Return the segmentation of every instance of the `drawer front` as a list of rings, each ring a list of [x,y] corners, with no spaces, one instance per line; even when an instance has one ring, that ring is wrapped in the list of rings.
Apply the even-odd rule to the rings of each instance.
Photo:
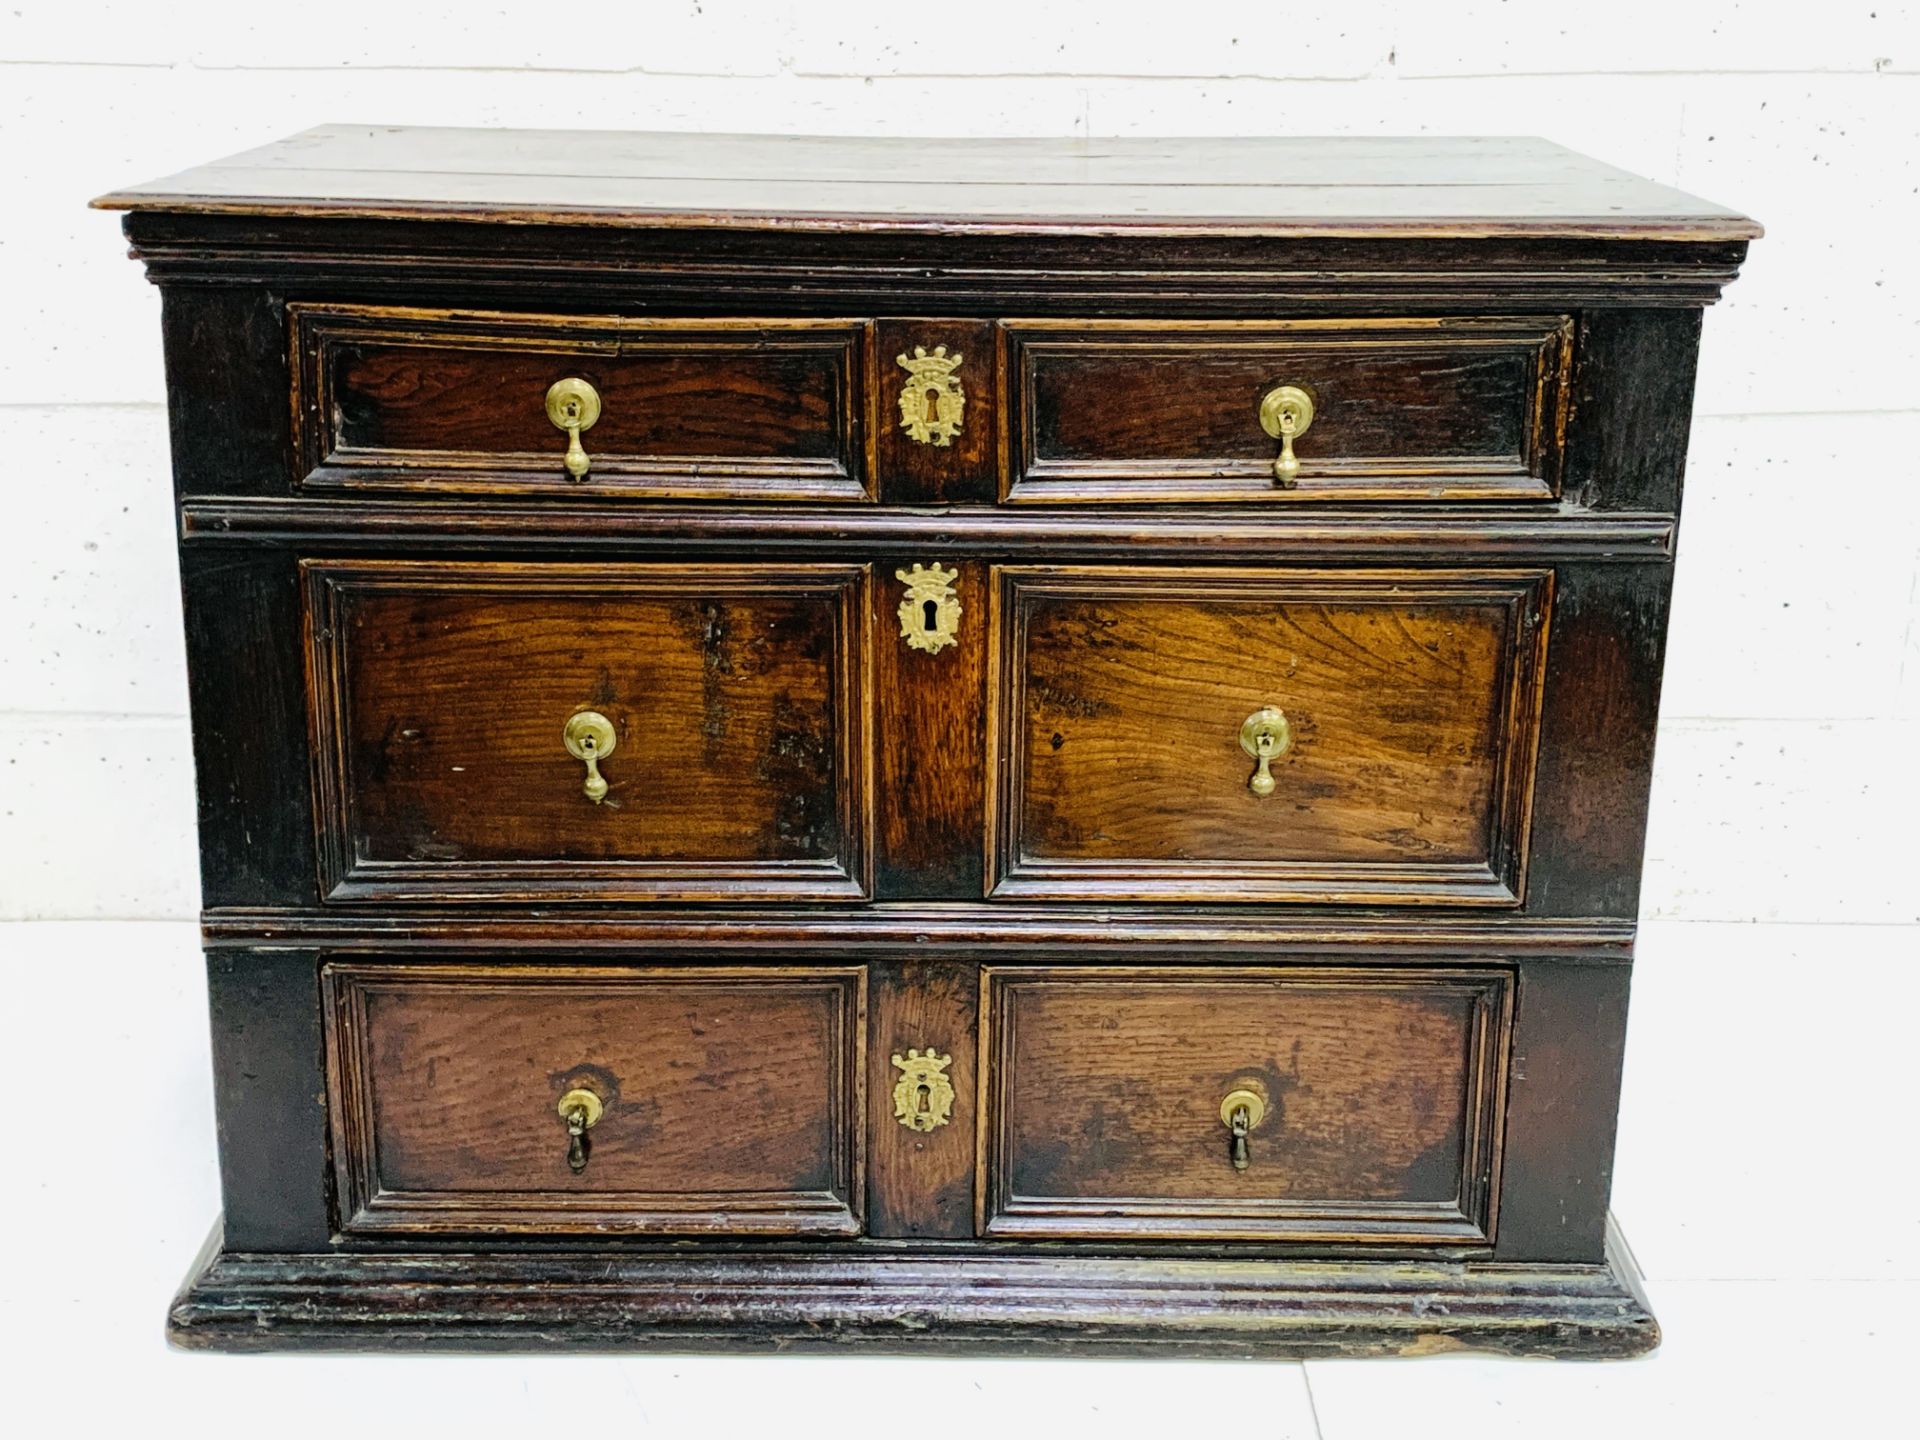
[[[871,804],[865,568],[845,566],[607,565],[307,561],[304,567],[309,622],[311,721],[323,896],[330,900],[859,899],[869,893]],[[593,764],[569,748],[595,716],[607,727]]]
[[[382,491],[858,501],[870,499],[864,443],[866,324],[840,320],[697,321],[548,316],[378,307],[293,304],[289,308],[293,350],[295,448],[302,489]],[[548,415],[548,390],[567,378],[587,381],[598,401],[598,416],[578,435],[586,472],[577,478],[568,468],[569,434]]]
[[[997,573],[992,744],[996,777],[988,854],[991,893],[1045,898],[1518,904],[1524,892],[1525,846],[1551,585],[1550,572],[1201,570],[1007,567]]]
[[[1005,326],[1012,457],[1005,498],[1017,502],[1545,499],[1558,494],[1572,350],[1572,321],[1558,317],[1257,322],[1016,321]],[[1305,392],[1312,416],[1296,411],[1292,474],[1276,472],[1282,456],[1277,410],[1263,424],[1263,400],[1285,386]]]
[[[326,1037],[340,1231],[346,1234],[856,1234],[863,1217],[862,1065],[865,983],[861,969],[632,969],[346,963],[324,966]]]
[[[1302,969],[992,969],[982,979],[982,1073],[989,1077],[982,1123],[981,1233],[992,1236],[1485,1245],[1491,1241],[1513,986],[1504,970]],[[1236,1157],[1235,1118],[1244,1120],[1243,1151]]]

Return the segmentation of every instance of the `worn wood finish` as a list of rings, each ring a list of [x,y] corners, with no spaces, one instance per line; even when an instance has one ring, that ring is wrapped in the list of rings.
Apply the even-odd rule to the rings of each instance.
[[[284,948],[268,951],[208,950],[207,981],[212,1017],[212,1049],[225,1235],[236,1250],[293,1251],[324,1249],[335,1232],[329,1200],[327,1149],[328,1110],[321,1101],[326,1091],[324,1045],[316,951]]]
[[[956,317],[882,321],[875,326],[871,351],[874,371],[869,387],[873,407],[874,473],[884,480],[886,503],[905,506],[991,503],[997,495],[1000,457],[998,427],[1000,364],[996,326]],[[966,397],[959,430],[945,445],[915,440],[904,425],[900,402],[912,376],[898,359],[920,349],[930,353],[941,347],[963,359],[954,374]]]
[[[855,898],[867,893],[870,775],[866,733],[865,570],[853,567],[708,566],[614,569],[444,563],[311,561],[305,565],[324,896],[330,900],[784,896]],[[585,768],[562,745],[564,723],[588,709],[606,715],[618,739],[600,771],[609,788],[602,804],[584,796]]]
[[[1484,1348],[1525,1354],[1638,1354],[1659,1338],[1606,1217],[1651,764],[1701,314],[1743,262],[1752,221],[1531,140],[856,141],[331,128],[107,199],[161,294],[194,724],[226,1226],[169,1317],[178,1344],[227,1348],[865,1347],[1315,1356]],[[966,421],[943,447],[902,428],[899,354],[960,353]],[[938,563],[956,572],[957,643],[929,655],[901,643],[897,569]],[[1258,398],[1277,383],[1304,383],[1320,401],[1295,490],[1274,490]],[[894,1052],[952,1054],[951,1123],[910,1131],[893,1114]],[[594,1064],[620,1083],[582,1175],[569,1171],[554,1087]],[[558,373],[584,374],[608,400],[574,484],[541,401]],[[622,726],[598,808],[559,742],[565,716],[591,706]],[[1264,703],[1294,722],[1272,798],[1251,795],[1238,725]],[[1235,1077],[1282,1089],[1237,1172],[1212,1090]]]
[[[975,1030],[978,1002],[978,967],[950,959],[908,958],[872,967],[870,1037],[868,1048],[869,1135],[869,1233],[877,1237],[908,1239],[968,1239],[974,1234],[974,1147],[976,1092]],[[904,1073],[891,1062],[911,1049],[933,1050],[952,1061],[945,1071],[955,1095],[947,1123],[929,1131],[914,1130],[899,1121],[892,1092]]]
[[[462,1235],[654,1233],[855,1235],[864,1213],[864,974],[858,969],[619,970],[387,965],[346,962],[324,966],[328,1064],[340,1229],[348,1235]],[[558,1103],[576,1087],[596,1094],[606,1108],[586,1135],[586,1166],[573,1172]]]
[[[994,894],[1061,898],[1517,902],[1524,891],[1525,838],[1550,584],[1547,573],[1202,571],[1006,568],[1000,575],[992,732],[999,786],[991,840]],[[1291,727],[1291,747],[1273,760],[1274,793],[1260,797],[1249,786],[1255,764],[1239,744],[1242,721],[1267,706],[1281,710]]]
[[[1618,919],[1559,920],[1520,913],[1179,906],[978,901],[881,903],[840,910],[794,905],[625,907],[615,910],[490,907],[483,911],[386,912],[364,908],[228,909],[203,915],[202,931],[209,947],[245,948],[282,943],[380,949],[391,954],[445,949],[564,953],[586,950],[680,954],[692,950],[816,951],[823,954],[907,950],[1034,952],[1054,948],[1068,961],[1098,965],[1130,953],[1151,953],[1157,962],[1182,963],[1222,952],[1292,952],[1346,956],[1342,963],[1369,963],[1383,952],[1404,951],[1427,959],[1557,957],[1583,964],[1628,965],[1635,924]]]
[[[1564,957],[1523,962],[1515,1017],[1497,1256],[1577,1262],[1591,1257],[1606,1236],[1631,967],[1572,964]]]
[[[263,550],[189,550],[181,552],[181,576],[198,810],[202,899],[206,908],[311,904],[316,898],[316,865],[304,670],[298,638],[302,626],[299,578],[288,556]]]
[[[1546,499],[1558,491],[1572,323],[1567,317],[1372,321],[1218,322],[1203,326],[1129,321],[1014,321],[1007,324],[1010,466],[1005,494],[1013,502],[1074,502]],[[1283,383],[1305,389],[1316,407],[1310,428],[1295,442],[1300,473],[1287,485],[1277,484],[1273,469],[1278,446],[1259,424],[1259,404],[1267,391]]]
[[[868,327],[854,321],[685,322],[301,303],[287,307],[293,355],[296,479],[302,489],[468,493],[634,495],[671,498],[786,500],[870,498],[864,428]],[[548,386],[568,377],[584,378],[601,396],[602,413],[582,438],[592,469],[577,481],[563,467],[567,439],[545,414]]]
[[[1015,1236],[1487,1244],[1491,1238],[1510,1006],[1510,978],[1500,971],[1299,969],[1058,971],[1012,967],[983,974],[980,1215],[983,1234]],[[1267,1111],[1250,1134],[1247,1168],[1232,1166],[1222,1098],[1239,1090],[1259,1096]]]
[[[1456,233],[1709,240],[1753,238],[1760,228],[1744,216],[1532,138],[925,139],[797,137],[777,146],[753,136],[331,125],[96,200],[96,206],[259,216],[336,214],[410,219],[457,218],[638,227],[696,224],[715,228],[844,231],[880,228],[1086,233],[1382,234],[1404,239]],[[928,179],[938,180],[940,205],[929,210]]]
[[[1096,560],[1120,550],[1130,559],[1320,563],[1588,562],[1613,565],[1664,565],[1672,560],[1677,521],[1662,513],[1599,515],[1549,507],[1464,514],[1450,507],[1415,516],[1379,509],[1211,510],[956,508],[931,515],[913,510],[730,511],[659,506],[618,507],[556,501],[536,506],[475,503],[459,506],[401,501],[194,500],[182,505],[182,529],[196,545],[255,544],[379,553],[427,548],[447,552],[495,551],[505,546],[567,557],[586,554],[611,558],[727,547],[762,555],[892,558],[906,544],[927,564],[933,556],[948,565],[983,554],[1053,560]]]
[[[988,649],[988,567],[979,563],[946,565],[959,573],[953,585],[961,609],[956,643],[934,654],[903,644],[899,611],[907,590],[896,576],[915,562],[903,554],[875,565],[875,694],[890,697],[886,724],[878,728],[876,765],[877,843],[882,857],[876,883],[882,898],[978,896],[983,886],[982,832],[988,771],[982,714]]]
[[[219,1251],[217,1234],[167,1316],[170,1339],[191,1349],[450,1350],[653,1348],[686,1351],[925,1352],[1300,1359],[1484,1351],[1514,1355],[1607,1358],[1642,1355],[1661,1340],[1629,1251],[1613,1232],[1602,1263],[1573,1265],[1348,1262],[987,1253],[955,1262],[949,1250],[862,1256],[747,1253],[685,1255],[489,1253],[451,1255],[249,1254]]]

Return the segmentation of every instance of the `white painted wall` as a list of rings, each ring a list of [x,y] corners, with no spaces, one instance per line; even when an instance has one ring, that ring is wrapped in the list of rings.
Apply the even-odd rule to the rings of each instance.
[[[327,121],[900,134],[1537,133],[1756,215],[1770,228],[1725,302],[1709,312],[1661,741],[1645,912],[1656,919],[1917,924],[1911,833],[1920,738],[1920,265],[1920,13],[1888,0],[1804,6],[1345,1],[1321,19],[1304,6],[978,1],[963,7],[685,0],[627,6],[332,0],[325,8],[100,0],[16,0],[0,14],[0,449],[6,464],[0,532],[0,918],[190,916],[197,906],[187,734],[155,294],[124,255],[115,217],[83,209],[91,195]]]

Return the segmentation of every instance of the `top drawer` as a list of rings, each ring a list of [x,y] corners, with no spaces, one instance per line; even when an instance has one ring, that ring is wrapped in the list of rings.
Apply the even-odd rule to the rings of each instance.
[[[1019,321],[1006,324],[1009,462],[1004,495],[1009,502],[1383,500],[1548,499],[1558,494],[1572,345],[1568,316],[1485,318],[1430,318],[1257,322]]]
[[[862,435],[865,323],[846,320],[673,320],[554,316],[296,303],[288,307],[293,355],[295,464],[301,489],[475,494],[601,493],[688,499],[865,501],[872,498]],[[570,466],[569,417],[583,420]],[[563,408],[570,393],[586,413]]]

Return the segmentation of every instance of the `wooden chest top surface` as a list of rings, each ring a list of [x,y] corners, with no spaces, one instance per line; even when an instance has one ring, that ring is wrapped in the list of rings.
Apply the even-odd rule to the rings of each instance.
[[[916,229],[986,233],[1044,231],[1375,237],[1541,236],[1657,240],[1746,240],[1761,232],[1748,217],[1533,137],[982,139],[871,138],[329,125],[100,198],[100,208],[210,213],[497,220],[514,222],[837,231]]]

